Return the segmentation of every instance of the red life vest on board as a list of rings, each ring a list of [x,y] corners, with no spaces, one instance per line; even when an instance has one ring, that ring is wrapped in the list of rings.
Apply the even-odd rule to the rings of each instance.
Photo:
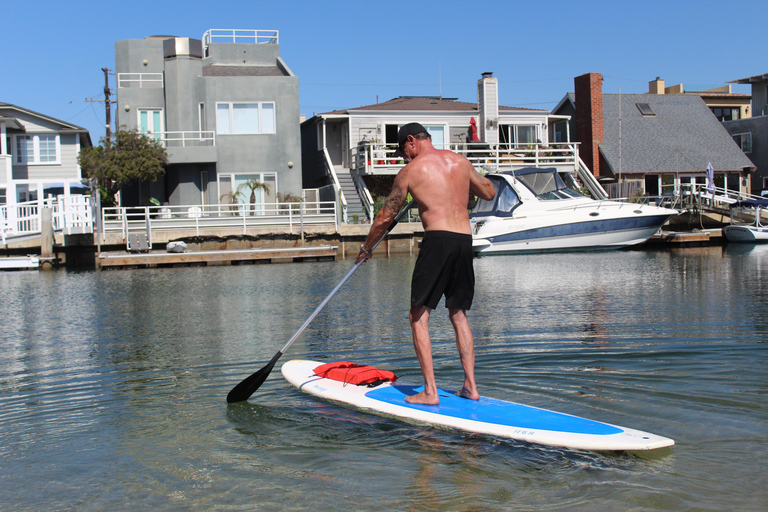
[[[315,368],[314,373],[320,377],[326,378],[339,381],[350,384],[375,386],[383,382],[389,381],[393,382],[397,379],[396,375],[392,372],[376,368],[372,366],[362,365],[347,361],[342,361],[321,365]]]

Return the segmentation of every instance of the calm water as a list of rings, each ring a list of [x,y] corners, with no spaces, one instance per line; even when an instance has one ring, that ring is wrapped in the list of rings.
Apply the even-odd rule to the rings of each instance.
[[[478,381],[484,395],[526,403],[654,432],[677,440],[675,448],[640,454],[593,453],[543,447],[422,428],[322,403],[289,387],[277,369],[249,402],[227,405],[224,398],[231,387],[268,361],[351,266],[351,261],[278,265],[114,271],[0,273],[2,331],[0,337],[0,510],[765,510],[768,497],[765,463],[768,452],[768,289],[768,247],[750,247],[493,257],[476,260],[478,291],[470,319],[476,336]],[[284,357],[376,363],[414,381],[421,379],[407,324],[407,296],[414,259],[404,256],[366,262]],[[460,385],[462,376],[448,320],[441,306],[432,317],[438,384],[449,389]]]

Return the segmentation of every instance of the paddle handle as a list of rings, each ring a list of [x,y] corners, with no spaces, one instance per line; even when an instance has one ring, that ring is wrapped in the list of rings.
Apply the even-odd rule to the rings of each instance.
[[[280,350],[281,354],[285,352],[294,342],[337,292],[362,264],[366,260],[363,260],[354,264],[353,266],[342,279],[331,291]],[[384,234],[374,245],[371,249],[371,253],[387,235],[399,222],[402,218],[416,203],[413,199],[400,211],[386,230]]]

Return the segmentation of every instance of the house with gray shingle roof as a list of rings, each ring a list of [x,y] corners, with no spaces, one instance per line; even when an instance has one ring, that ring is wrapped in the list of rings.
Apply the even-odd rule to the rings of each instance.
[[[9,206],[31,201],[42,201],[46,196],[62,194],[69,195],[72,190],[71,184],[81,190],[82,173],[78,163],[77,158],[81,149],[92,145],[89,133],[86,129],[35,111],[8,103],[0,102],[0,204]]]
[[[602,78],[599,73],[592,73],[575,78],[576,94],[568,93],[552,113],[559,114],[574,114],[574,139],[580,142],[582,156],[612,197],[628,196],[640,189],[648,196],[668,195],[680,190],[681,185],[692,183],[706,184],[706,169],[710,163],[714,169],[715,185],[743,193],[749,193],[748,177],[755,166],[745,155],[699,95],[619,94],[601,94]],[[584,104],[592,108],[579,108]]]
[[[372,214],[372,199],[369,187],[374,188],[377,182],[386,182],[377,193],[389,192],[386,186],[405,163],[392,155],[397,146],[397,134],[399,127],[410,122],[420,122],[429,132],[435,147],[450,149],[466,155],[475,163],[479,160],[469,157],[474,148],[497,155],[507,153],[502,163],[492,157],[487,160],[494,165],[536,165],[532,162],[511,156],[513,149],[542,148],[553,142],[567,142],[567,138],[556,139],[568,130],[555,130],[558,123],[567,124],[568,116],[555,116],[544,110],[502,106],[498,104],[498,83],[491,73],[484,73],[478,84],[478,103],[459,101],[455,98],[420,96],[402,96],[380,103],[318,114],[302,123],[303,182],[305,187],[321,188],[322,200],[334,200],[342,196],[349,216],[356,214],[363,218]]]

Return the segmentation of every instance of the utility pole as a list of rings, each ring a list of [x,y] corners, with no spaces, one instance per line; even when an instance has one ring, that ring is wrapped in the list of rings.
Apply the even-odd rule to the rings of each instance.
[[[106,67],[101,69],[104,73],[105,82],[104,89],[104,100],[84,100],[87,102],[97,102],[105,104],[106,112],[106,147],[108,148],[111,143],[111,105],[117,101],[109,99],[112,95],[111,90],[109,87],[109,78],[110,70]]]

